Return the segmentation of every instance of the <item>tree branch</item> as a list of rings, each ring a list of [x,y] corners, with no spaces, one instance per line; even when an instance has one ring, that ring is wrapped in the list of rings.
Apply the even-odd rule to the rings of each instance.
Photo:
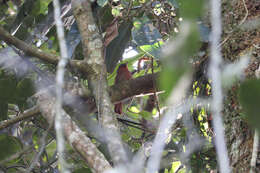
[[[94,169],[96,173],[101,173],[111,168],[110,164],[108,162],[105,158],[104,156],[84,133],[76,124],[76,123],[72,121],[69,115],[62,109],[61,111],[63,119],[63,123],[62,124],[64,132],[64,134],[67,140],[71,145],[80,155],[87,163],[91,169]],[[55,109],[55,100],[54,98],[49,96],[45,91],[37,96],[38,98],[38,105],[40,105],[40,109],[43,116],[51,124],[53,124],[54,116],[56,112]]]
[[[136,78],[126,81],[124,81],[110,87],[109,89],[109,93],[111,97],[112,102],[115,103],[127,98],[142,94],[153,93],[155,88],[157,91],[158,87],[156,85],[155,87],[153,81],[155,81],[159,78],[159,74],[157,73],[155,74],[150,74]]]
[[[36,57],[46,62],[56,65],[58,64],[60,57],[54,54],[45,52],[40,49],[33,47],[25,42],[13,36],[9,33],[6,31],[0,25],[0,40],[4,41],[6,44],[15,46],[18,49],[23,51],[26,55]],[[69,63],[72,67],[76,68],[80,71],[86,75],[89,73],[90,73],[89,70],[88,63],[87,65],[84,61],[76,60],[73,60],[69,61]]]
[[[92,12],[90,1],[86,0],[72,0],[72,5],[74,16],[77,22],[80,33],[81,34],[84,58],[84,62],[88,65],[91,73],[87,73],[86,77],[88,80],[90,88],[95,98],[96,103],[98,110],[99,115],[99,119],[104,129],[109,151],[112,158],[114,164],[127,163],[127,156],[123,148],[119,132],[118,125],[116,118],[114,115],[113,106],[108,93],[108,88],[106,78],[107,73],[104,61],[103,46],[102,37],[99,33]]]
[[[27,44],[23,41],[13,36],[9,33],[6,31],[0,25],[0,40],[2,40],[8,44],[13,45],[17,48],[24,51],[24,53],[28,55],[28,56],[32,56],[37,57],[43,60],[53,64],[57,64],[58,60],[59,60],[59,56],[49,53],[44,52],[41,50],[37,48],[31,46]]]
[[[56,109],[55,121],[56,139],[58,155],[58,162],[60,166],[60,171],[65,173],[69,173],[69,171],[66,165],[67,164],[64,158],[65,142],[63,132],[63,126],[61,125],[63,122],[62,111],[62,107],[63,91],[62,91],[64,84],[64,78],[65,68],[68,62],[69,58],[68,56],[66,43],[63,24],[61,18],[61,12],[59,0],[53,0],[54,14],[54,16],[59,44],[60,52],[61,56],[59,62],[57,66],[56,79],[56,103],[55,101]]]
[[[109,94],[113,103],[135,95],[138,95],[142,93],[144,94],[153,92],[153,88],[151,88],[152,84],[152,78],[157,78],[158,74],[153,75],[149,74],[141,77],[124,82],[115,85],[109,88]],[[0,28],[0,40],[4,41],[8,44],[12,45],[21,50],[24,51],[25,54],[29,55],[34,56],[42,60],[53,64],[57,64],[60,58],[60,57],[50,53],[46,53],[40,49],[32,47],[24,42],[24,41],[18,39],[10,34],[1,27]],[[71,62],[70,60],[70,65],[76,68],[82,72],[83,72],[83,74],[87,75],[92,72],[91,71],[87,63],[83,61],[76,60],[72,60]]]
[[[160,75],[158,73],[154,74],[155,75],[150,74],[119,83],[110,87],[109,88],[109,94],[113,103],[115,103],[134,96],[137,95],[144,94],[153,93],[153,89],[154,89],[152,81],[157,79]],[[86,107],[86,102],[88,108],[84,109],[84,114],[88,114],[96,110],[96,106],[94,100],[93,102],[93,97],[92,97],[88,95],[81,96],[82,100],[77,96],[69,94],[65,94],[63,99],[68,101],[64,104],[66,105],[77,105],[76,109],[80,109],[79,107],[83,106]],[[40,109],[36,106],[25,111],[21,114],[13,119],[7,120],[0,122],[0,130],[1,130],[21,121],[25,120],[34,116],[38,114]]]
[[[222,28],[221,23],[221,0],[212,0],[210,5],[211,9],[211,25],[212,23],[211,40],[210,49],[211,59],[209,67],[209,74],[212,81],[212,98],[211,109],[213,117],[213,128],[216,135],[214,141],[215,141],[218,163],[220,173],[229,173],[231,172],[226,144],[225,141],[225,136],[224,127],[222,121],[223,98],[222,84],[221,77],[221,69],[222,61],[221,48],[218,48],[219,42],[221,38],[221,32]]]
[[[16,117],[12,119],[3,121],[0,124],[0,130],[4,129],[5,128],[21,121],[26,119],[30,118],[39,113],[39,108],[40,107],[36,106],[34,107],[33,107],[23,112],[23,113]]]

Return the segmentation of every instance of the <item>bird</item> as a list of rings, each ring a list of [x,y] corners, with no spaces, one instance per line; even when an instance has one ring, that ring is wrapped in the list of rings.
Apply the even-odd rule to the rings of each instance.
[[[129,71],[126,63],[122,64],[121,64],[118,69],[117,72],[115,80],[115,84],[117,84],[123,81],[129,80],[132,79],[132,75],[130,71]],[[115,113],[122,114],[122,102],[120,102],[116,104],[115,105],[114,109]]]

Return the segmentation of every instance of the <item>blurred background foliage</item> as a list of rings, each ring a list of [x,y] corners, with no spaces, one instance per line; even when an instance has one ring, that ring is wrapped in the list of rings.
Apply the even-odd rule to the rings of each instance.
[[[137,125],[121,124],[122,138],[130,147],[132,152],[136,152],[144,143],[153,139],[155,130],[166,103],[168,97],[183,74],[201,73],[192,68],[197,61],[203,61],[208,51],[207,47],[209,40],[210,27],[207,20],[207,3],[201,0],[98,0],[91,5],[99,29],[103,36],[105,48],[105,61],[108,73],[108,85],[113,86],[117,70],[120,64],[126,63],[134,78],[149,74],[161,72],[158,83],[160,91],[165,91],[156,98],[152,95],[148,96],[136,97],[123,106],[128,120],[138,122]],[[212,118],[209,111],[209,106],[205,107],[195,105],[190,108],[190,112],[178,120],[167,143],[163,157],[161,172],[167,173],[194,172],[210,172],[216,169],[216,153],[212,142],[214,136],[211,125]],[[32,106],[34,102],[31,98],[36,92],[53,82],[51,78],[46,79],[43,75],[51,76],[55,74],[55,67],[32,57],[26,57],[22,55],[14,48],[0,41],[0,121],[13,118]],[[55,134],[46,130],[47,125],[42,126],[45,122],[39,116],[30,121],[21,122],[0,131],[0,151],[7,151],[0,154],[0,168],[7,172],[20,172],[29,166],[42,144],[41,137],[47,132],[46,146],[38,164],[34,167],[34,172],[58,172]],[[54,24],[52,0],[0,0],[0,25],[18,38],[33,46],[40,48],[44,51],[59,54],[58,41]],[[63,22],[66,29],[66,41],[70,59],[83,59],[80,34],[72,14],[69,0],[61,0]],[[255,119],[260,110],[257,105],[259,98],[259,81],[248,81],[241,86],[240,97],[246,116],[250,115],[248,119],[255,127],[259,128],[259,118]],[[189,96],[192,100],[201,97],[208,98],[211,94],[211,83],[204,74],[194,76]],[[68,158],[66,158],[72,166],[73,173],[92,172],[67,145]],[[67,81],[74,81],[77,75],[77,81],[86,84],[77,70],[70,69],[66,74]],[[190,153],[186,152],[194,140],[203,140],[203,144]],[[151,100],[153,105],[151,109],[147,108]],[[204,75],[202,81],[200,75]],[[193,124],[187,126],[187,122]],[[202,18],[206,18],[203,22]]]

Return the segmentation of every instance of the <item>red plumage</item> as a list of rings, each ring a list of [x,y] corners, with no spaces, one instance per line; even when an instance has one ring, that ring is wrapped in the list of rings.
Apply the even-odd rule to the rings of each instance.
[[[132,77],[131,73],[128,69],[127,64],[121,64],[118,69],[117,72],[117,74],[115,80],[115,84],[117,84],[123,81],[130,80]],[[120,103],[115,104],[114,111],[119,114],[122,114],[122,102],[118,102]]]

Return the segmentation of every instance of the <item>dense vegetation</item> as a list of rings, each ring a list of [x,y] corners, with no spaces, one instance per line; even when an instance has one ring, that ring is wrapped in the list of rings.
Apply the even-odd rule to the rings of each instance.
[[[60,18],[56,0],[0,0],[0,172],[64,172],[69,171],[74,173],[87,172],[104,172],[108,170],[116,172],[160,172],[164,173],[191,172],[230,172],[246,172],[259,170],[258,155],[258,143],[259,115],[260,83],[259,50],[260,42],[259,21],[260,11],[258,2],[253,3],[247,0],[222,2],[222,35],[218,34],[218,16],[214,19],[211,14],[215,14],[208,1],[170,0],[60,0]],[[122,104],[122,110],[114,112],[114,105]],[[236,8],[229,16],[233,4]],[[242,163],[243,157],[248,160]],[[59,26],[59,19],[63,22]],[[65,137],[65,144],[61,141]]]

